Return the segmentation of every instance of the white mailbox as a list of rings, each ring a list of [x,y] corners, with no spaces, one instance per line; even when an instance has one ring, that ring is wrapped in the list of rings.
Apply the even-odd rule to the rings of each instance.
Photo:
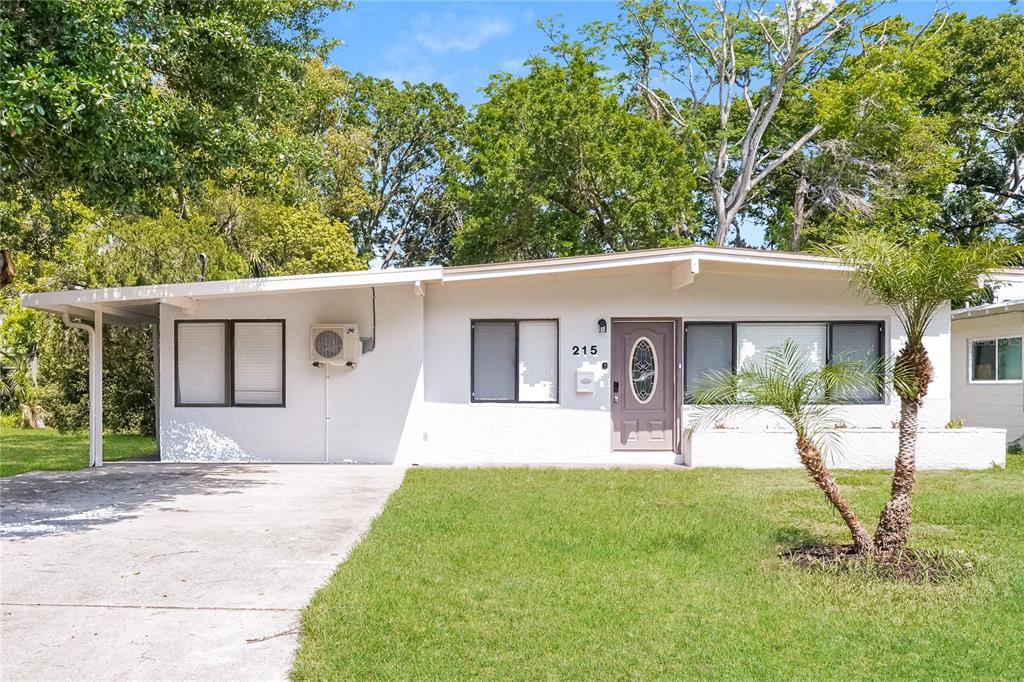
[[[595,383],[596,381],[594,372],[589,370],[577,369],[576,372],[576,393],[584,393],[593,394],[595,389]]]

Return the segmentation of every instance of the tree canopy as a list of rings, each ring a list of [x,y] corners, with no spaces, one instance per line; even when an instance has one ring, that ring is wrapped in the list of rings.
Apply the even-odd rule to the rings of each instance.
[[[249,277],[349,269],[542,258],[695,242],[798,250],[827,246],[844,235],[876,231],[907,240],[923,234],[942,244],[971,245],[1024,240],[1024,17],[1017,11],[978,17],[940,13],[916,26],[871,0],[703,3],[621,0],[617,19],[569,31],[550,21],[540,23],[551,43],[546,53],[529,59],[521,72],[492,74],[478,106],[469,109],[442,83],[398,83],[328,63],[333,43],[321,31],[325,13],[350,7],[344,0],[166,2],[162,0],[7,0],[0,5],[0,376],[25,390],[0,392],[3,408],[44,396],[66,425],[81,417],[84,379],[59,351],[78,336],[19,306],[17,295],[30,290],[196,280],[204,253],[207,278]],[[144,331],[126,330],[120,392],[137,397],[150,379]],[[145,424],[137,414],[124,424]]]

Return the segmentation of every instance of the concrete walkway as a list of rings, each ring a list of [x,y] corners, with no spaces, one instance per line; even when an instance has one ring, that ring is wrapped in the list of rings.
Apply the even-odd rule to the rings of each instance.
[[[286,679],[296,644],[300,610],[365,532],[405,473],[401,468],[382,466],[159,464],[110,464],[99,469],[70,472],[34,472],[0,480],[0,628],[0,676],[5,680],[103,679],[107,680]]]

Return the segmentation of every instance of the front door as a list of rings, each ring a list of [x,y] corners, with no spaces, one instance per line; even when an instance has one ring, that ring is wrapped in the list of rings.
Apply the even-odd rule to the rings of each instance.
[[[676,388],[675,325],[674,321],[612,321],[612,364],[611,368],[612,392],[613,450],[674,450]]]

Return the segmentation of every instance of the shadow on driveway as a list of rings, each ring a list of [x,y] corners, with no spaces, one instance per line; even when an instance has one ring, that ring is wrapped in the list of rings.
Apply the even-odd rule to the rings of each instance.
[[[254,486],[278,485],[270,477],[258,475],[268,472],[267,466],[240,464],[122,463],[75,471],[44,471],[30,472],[0,479],[0,538],[23,539],[50,535],[84,532],[106,524],[135,517],[141,505],[164,502],[170,505],[180,496],[201,495],[232,495]],[[239,476],[242,471],[255,475]]]

